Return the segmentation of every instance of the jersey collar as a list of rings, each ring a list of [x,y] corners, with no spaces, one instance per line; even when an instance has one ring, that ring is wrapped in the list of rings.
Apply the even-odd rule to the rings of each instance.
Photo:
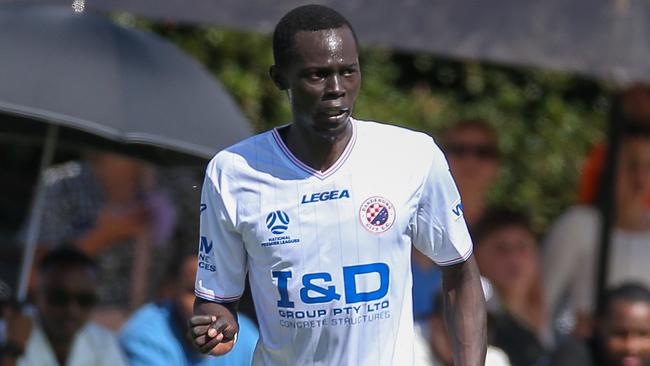
[[[327,178],[335,173],[345,162],[349,156],[355,144],[357,136],[357,127],[356,125],[357,121],[350,117],[350,121],[352,125],[352,135],[340,157],[337,160],[331,167],[324,171],[317,170],[305,164],[301,161],[291,152],[282,139],[279,133],[278,128],[274,128],[272,131],[273,138],[279,148],[287,159],[296,167],[301,170],[322,180]]]

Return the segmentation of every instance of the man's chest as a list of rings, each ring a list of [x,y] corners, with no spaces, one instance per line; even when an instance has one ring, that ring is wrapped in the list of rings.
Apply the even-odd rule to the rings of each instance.
[[[242,235],[248,256],[248,262],[252,283],[268,290],[264,292],[279,309],[291,309],[315,306],[316,316],[337,304],[355,304],[360,306],[368,302],[373,306],[380,306],[390,292],[390,283],[402,278],[408,264],[411,242],[411,222],[418,205],[419,192],[417,184],[399,183],[399,179],[380,179],[376,177],[361,176],[354,174],[340,174],[332,180],[271,181],[248,191],[245,201],[251,205],[241,209],[237,229]]]
[[[241,191],[238,215],[237,230],[241,233],[249,256],[255,261],[269,261],[276,264],[279,259],[293,258],[294,263],[317,257],[323,258],[348,256],[354,251],[389,251],[409,235],[410,223],[417,208],[419,193],[419,185],[417,181],[408,177],[393,175],[389,176],[380,172],[347,170],[328,180],[315,179],[285,180],[268,177]]]

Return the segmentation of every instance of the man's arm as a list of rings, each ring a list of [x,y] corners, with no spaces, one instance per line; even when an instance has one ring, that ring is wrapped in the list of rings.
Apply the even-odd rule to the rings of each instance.
[[[194,316],[189,320],[190,334],[195,346],[203,353],[219,356],[229,352],[234,346],[235,337],[239,330],[236,313],[238,301],[226,303],[218,303],[209,301],[196,297],[194,304]]]
[[[449,266],[442,266],[444,299],[444,312],[449,338],[452,344],[454,364],[458,366],[484,366],[487,347],[486,340],[486,319],[485,300],[480,281],[480,274],[475,260],[472,254],[465,262]]]

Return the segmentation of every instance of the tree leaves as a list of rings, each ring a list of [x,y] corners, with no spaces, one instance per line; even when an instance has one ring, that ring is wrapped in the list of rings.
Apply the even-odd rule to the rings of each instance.
[[[355,111],[356,118],[385,121],[424,131],[434,136],[452,121],[461,118],[486,117],[497,130],[503,152],[502,173],[490,196],[491,202],[525,210],[531,214],[538,229],[543,229],[568,205],[574,201],[576,181],[584,155],[593,144],[603,138],[607,108],[611,90],[596,81],[559,72],[527,68],[516,68],[464,60],[451,60],[424,54],[394,53],[387,49],[363,48],[361,54],[362,86]],[[196,27],[149,23],[143,20],[127,19],[131,24],[152,30],[174,42],[209,68],[230,92],[253,123],[256,130],[260,131],[290,121],[290,110],[286,96],[275,88],[268,76],[268,68],[272,61],[271,36],[223,30],[212,27]]]

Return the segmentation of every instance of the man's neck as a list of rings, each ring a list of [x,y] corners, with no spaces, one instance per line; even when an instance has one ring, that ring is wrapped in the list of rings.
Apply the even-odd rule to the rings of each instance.
[[[43,331],[50,345],[56,359],[59,365],[65,365],[72,347],[72,343],[74,339],[65,340],[58,337],[52,336],[50,332],[43,326]]]
[[[323,136],[305,131],[294,124],[290,125],[287,129],[283,130],[280,134],[285,144],[294,156],[303,163],[314,169],[322,172],[325,171],[335,164],[345,149],[352,136],[352,123],[350,120],[347,127],[341,134],[333,136]]]
[[[71,348],[70,344],[66,344],[60,343],[62,344],[53,344],[52,347],[56,358],[60,366],[61,365],[66,365],[66,362]]]

